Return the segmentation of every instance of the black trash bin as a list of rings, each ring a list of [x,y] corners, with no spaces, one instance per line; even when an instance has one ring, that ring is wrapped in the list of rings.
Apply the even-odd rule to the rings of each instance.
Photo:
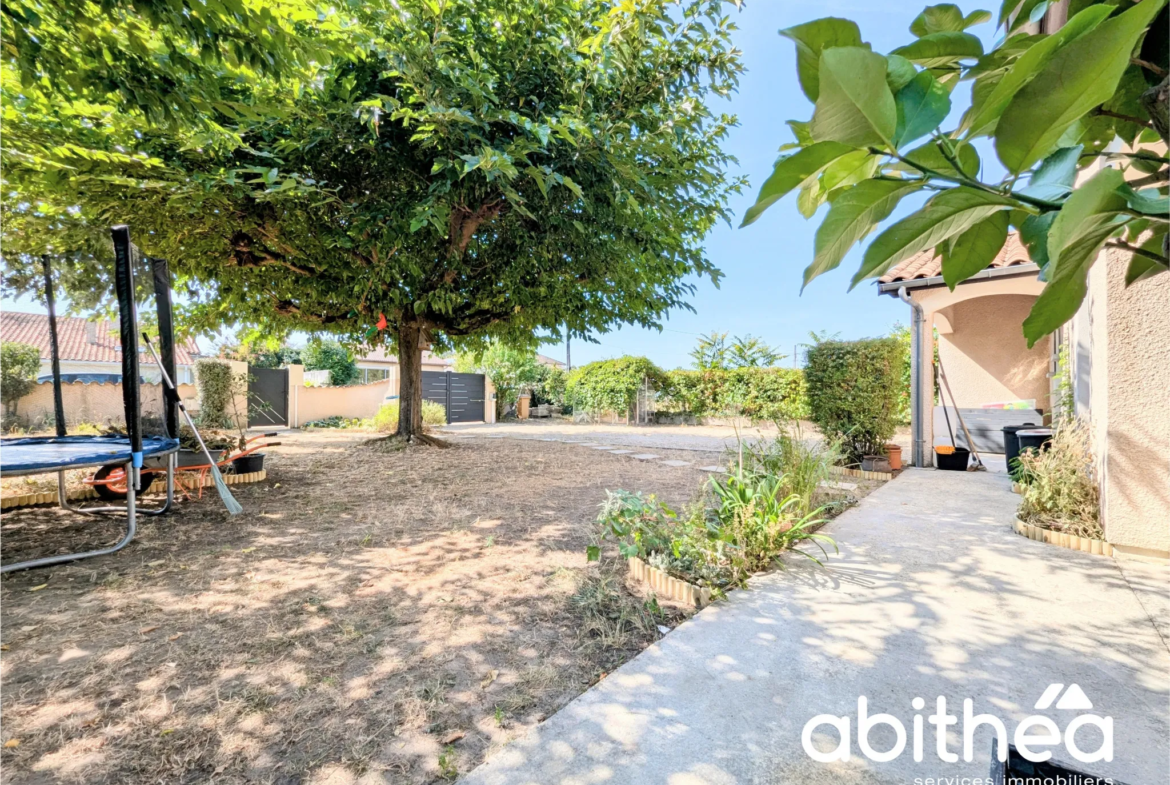
[[[1034,423],[1029,422],[1019,425],[1009,425],[1002,428],[1006,464],[1010,472],[1014,475],[1016,474],[1016,467],[1012,464],[1018,458],[1020,449],[1020,444],[1016,433],[1021,430],[1035,429],[1038,426]]]
[[[1018,441],[1020,452],[1029,449],[1040,451],[1041,450],[1046,450],[1051,441],[1053,432],[1051,428],[1035,428],[1031,429],[1022,429],[1017,431],[1015,435]]]

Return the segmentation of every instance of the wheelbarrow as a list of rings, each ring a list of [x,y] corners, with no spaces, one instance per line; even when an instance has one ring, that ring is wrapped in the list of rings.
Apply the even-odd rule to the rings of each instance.
[[[127,492],[125,469],[122,464],[108,464],[98,469],[91,478],[84,480],[85,484],[92,486],[99,498],[113,501],[125,499]],[[277,437],[278,433],[267,433],[250,438],[245,443],[244,449],[234,453],[229,450],[209,450],[221,471],[227,469],[234,461],[251,455],[265,448],[279,446],[280,442],[255,443],[261,440]],[[176,472],[186,472],[198,475],[200,481],[197,486],[202,497],[202,480],[211,467],[202,451],[180,450],[175,457],[177,461]],[[143,488],[149,488],[156,474],[163,475],[166,470],[165,462],[170,456],[166,456],[156,459],[147,459],[140,471]]]

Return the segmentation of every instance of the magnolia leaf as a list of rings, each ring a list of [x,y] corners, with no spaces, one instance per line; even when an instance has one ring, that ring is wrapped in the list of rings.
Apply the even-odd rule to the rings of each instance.
[[[847,153],[855,151],[853,147],[836,142],[818,142],[778,161],[771,176],[765,181],[755,203],[746,213],[741,226],[746,226],[754,222],[769,206],[800,185],[806,180],[816,175],[826,166]]]
[[[1111,97],[1128,65],[1134,46],[1166,0],[1144,0],[1118,16],[1103,21],[1094,29],[1061,48],[1029,83],[1017,92],[998,121],[995,132],[995,146],[1000,159],[1010,172],[1018,173],[1026,170],[1050,152],[1067,129],[1085,114]]]
[[[1048,233],[1048,254],[1051,261],[1059,264],[1064,249],[1078,243],[1086,233],[1098,231],[1096,218],[1103,216],[1107,220],[1111,220],[1127,207],[1126,198],[1120,191],[1124,183],[1124,176],[1120,171],[1107,168],[1102,170],[1071,194],[1059,212]]]
[[[981,41],[973,35],[965,32],[939,32],[929,34],[906,46],[896,49],[892,52],[925,68],[932,68],[951,64],[957,61],[967,59],[977,59],[983,55],[983,47]]]
[[[963,232],[976,223],[1005,208],[1014,206],[1013,202],[1001,196],[972,188],[961,186],[940,193],[927,202],[921,210],[895,223],[879,235],[866,250],[862,265],[852,280],[851,289],[866,278],[881,275],[893,266],[917,253],[933,248],[948,239]]]
[[[1009,35],[1026,24],[1038,24],[1043,17],[1049,6],[1049,0],[1023,0],[1007,26]]]
[[[1132,209],[1147,215],[1157,215],[1166,216],[1170,211],[1170,197],[1153,188],[1149,188],[1135,191],[1130,185],[1126,184],[1121,187],[1120,192],[1125,199],[1128,206]]]
[[[994,82],[994,87],[989,91],[981,89],[978,83],[973,93],[972,115],[967,123],[969,137],[991,133],[1000,117],[1013,98],[1025,85],[1029,83],[1061,48],[1093,30],[1107,18],[1112,10],[1112,6],[1102,4],[1093,6],[1077,14],[1056,33],[1041,40],[1028,48],[1012,65],[1005,74]]]
[[[865,180],[841,192],[832,198],[828,214],[816,232],[814,260],[804,272],[803,288],[820,274],[836,268],[849,250],[866,236],[882,221],[887,218],[903,197],[920,189],[921,183],[892,180]]]
[[[892,93],[896,94],[912,80],[914,79],[918,72],[910,61],[898,55],[887,55],[887,65],[886,81]]]
[[[816,20],[780,31],[780,35],[790,39],[796,44],[798,77],[804,94],[814,103],[819,99],[819,76],[821,52],[825,49],[835,47],[869,47],[861,41],[860,31],[856,23],[851,20],[829,17]]]
[[[927,70],[920,73],[895,96],[897,123],[893,141],[895,145],[900,146],[929,134],[946,118],[950,111],[951,105],[948,91]]]
[[[1031,176],[1028,187],[1021,192],[1026,195],[1050,201],[1058,201],[1068,195],[1073,189],[1082,147],[1078,146],[1059,149],[1044,160],[1040,166]]]
[[[859,47],[843,47],[825,50],[821,55],[820,76],[820,92],[810,127],[813,138],[819,142],[832,141],[859,147],[882,144],[889,147],[896,127],[897,117],[894,99],[885,79],[887,64],[883,56]]]
[[[847,154],[836,160],[825,168],[821,177],[822,184],[826,194],[831,191],[858,183],[871,177],[876,173],[880,165],[880,158],[862,150],[858,150]]]
[[[1048,234],[1053,222],[1060,213],[1054,211],[1037,215],[1031,215],[1020,224],[1020,240],[1028,250],[1030,259],[1041,268],[1041,276],[1046,279],[1044,272],[1049,260],[1048,251]]]
[[[910,31],[915,35],[919,37],[938,32],[960,32],[969,27],[991,20],[992,16],[990,12],[983,10],[976,10],[964,17],[958,6],[951,4],[941,4],[927,7],[911,24]]]
[[[962,171],[958,170],[943,153],[939,143],[933,140],[904,154],[907,160],[938,173],[953,177],[960,175],[973,178],[978,175],[980,167],[980,160],[977,152],[972,145],[958,142],[956,159]]]
[[[1130,260],[1125,277],[1125,283],[1127,287],[1139,281],[1170,270],[1170,262],[1161,263],[1147,256],[1135,253]],[[1166,233],[1164,227],[1161,232],[1156,234],[1144,243],[1141,248],[1161,256],[1165,254],[1164,245]]]
[[[1009,215],[1008,211],[1000,211],[981,221],[947,243],[942,254],[942,272],[945,284],[953,291],[958,284],[985,269],[990,265],[1005,243],[1008,231]]]
[[[1064,247],[1059,259],[1054,259],[1046,269],[1047,284],[1022,325],[1029,349],[1041,338],[1057,329],[1075,314],[1086,294],[1088,270],[1106,241],[1118,228],[1115,221],[1103,216],[1096,216],[1082,226],[1082,230],[1071,244]],[[1050,250],[1052,245],[1052,231],[1050,231]]]

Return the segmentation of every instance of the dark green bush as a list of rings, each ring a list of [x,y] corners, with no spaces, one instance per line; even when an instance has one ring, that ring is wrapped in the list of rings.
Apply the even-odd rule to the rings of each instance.
[[[241,381],[234,377],[231,366],[227,362],[213,359],[201,359],[195,362],[196,381],[200,404],[199,418],[201,425],[218,428],[230,428],[235,426],[235,403],[234,396],[241,391]]]
[[[18,400],[33,390],[40,365],[40,351],[35,347],[22,343],[5,341],[0,344],[0,391],[2,395],[5,415],[15,415]]]
[[[896,432],[906,356],[903,346],[895,337],[854,341],[825,341],[810,347],[805,372],[810,417],[827,437],[840,440],[849,462],[859,462],[864,455],[881,454],[883,446]]]
[[[742,416],[757,420],[798,420],[808,416],[804,374],[798,369],[742,367],[733,369],[679,370],[669,372],[662,408],[698,417]]]
[[[566,401],[576,409],[595,415],[611,411],[622,415],[633,407],[645,379],[649,379],[653,389],[662,391],[668,384],[666,374],[645,357],[626,357],[594,362],[573,370],[566,381]]]
[[[359,370],[350,352],[336,341],[328,339],[315,339],[310,341],[300,354],[302,364],[307,371],[326,370],[330,372],[331,385],[336,386],[344,386],[354,383],[359,375]]]

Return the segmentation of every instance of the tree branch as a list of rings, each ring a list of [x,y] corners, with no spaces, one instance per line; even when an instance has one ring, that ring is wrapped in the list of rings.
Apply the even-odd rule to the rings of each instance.
[[[1150,71],[1158,76],[1164,77],[1168,74],[1166,70],[1155,64],[1139,58],[1132,58],[1131,56],[1130,63]]]
[[[1004,197],[1012,198],[1022,203],[1047,211],[1056,211],[1062,208],[1062,204],[1028,196],[1011,190],[1004,192],[979,181],[964,177],[953,177],[923,166],[892,152],[870,146],[869,153],[877,155],[885,155],[893,158],[915,169],[923,174],[943,181],[966,186]]]
[[[1121,239],[1116,239],[1106,243],[1105,247],[1110,248],[1114,248],[1127,251],[1132,253],[1152,260],[1164,267],[1170,266],[1170,261],[1165,257],[1137,246],[1135,246]]]
[[[1091,113],[1097,116],[1102,116],[1111,117],[1135,124],[1147,128],[1153,128],[1154,126],[1152,122],[1133,116],[1102,109],[1098,109]]]

